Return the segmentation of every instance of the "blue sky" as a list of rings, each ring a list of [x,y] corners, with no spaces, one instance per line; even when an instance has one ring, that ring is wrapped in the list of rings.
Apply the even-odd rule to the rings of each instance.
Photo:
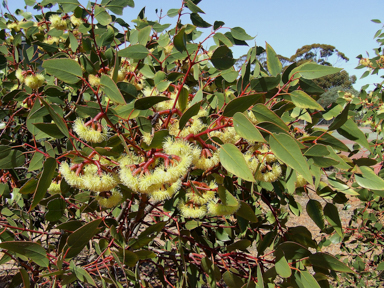
[[[370,19],[379,19],[383,21],[384,1],[380,0],[331,0],[314,1],[304,0],[219,0],[203,0],[198,5],[206,14],[201,15],[203,19],[212,24],[216,19],[225,22],[225,26],[229,28],[239,26],[245,29],[249,35],[256,36],[254,40],[248,41],[250,47],[255,44],[265,47],[265,42],[269,43],[277,53],[288,57],[294,54],[296,50],[304,45],[315,43],[328,44],[335,46],[338,50],[346,54],[351,60],[347,63],[340,61],[334,65],[345,69],[352,75],[356,75],[359,79],[364,70],[354,70],[358,62],[356,56],[368,52],[373,56],[373,48],[379,47],[373,38],[376,31],[381,28],[381,24],[374,24]],[[146,6],[146,17],[150,20],[157,20],[155,9],[163,9],[163,15],[171,8],[180,8],[182,0],[135,0],[135,8],[125,8],[123,18],[128,23],[137,16],[142,8]],[[381,81],[379,77],[370,77],[360,80],[354,85],[358,91],[363,84]],[[9,0],[8,2],[11,12],[18,8],[23,9],[24,5],[24,0]],[[237,46],[233,51],[237,58],[247,52],[248,47]],[[176,18],[164,18],[161,23],[174,23]],[[186,15],[184,23],[190,20]],[[88,1],[80,0],[83,5]],[[33,10],[29,6],[29,11]],[[207,32],[211,29],[206,28]]]

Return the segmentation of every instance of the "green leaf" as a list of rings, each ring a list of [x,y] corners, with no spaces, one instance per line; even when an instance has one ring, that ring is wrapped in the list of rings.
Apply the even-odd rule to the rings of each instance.
[[[228,286],[230,288],[238,288],[243,286],[244,284],[243,280],[238,276],[234,274],[229,271],[226,271],[222,276],[224,281]]]
[[[62,5],[64,13],[66,13],[74,11],[76,8],[76,7],[80,6],[80,3],[76,0],[61,0],[57,1],[57,3]]]
[[[219,32],[218,32],[214,34],[213,38],[216,44],[219,46],[223,45],[223,44],[228,47],[232,47],[233,45],[231,41],[223,34]],[[233,81],[228,81],[228,80],[226,81],[231,82]]]
[[[238,206],[239,203],[237,199],[224,187],[223,186],[219,186],[218,189],[219,198],[220,198],[222,204],[226,206]]]
[[[198,27],[205,28],[206,28],[213,26],[204,20],[202,18],[199,14],[195,13],[191,13],[190,16],[190,18],[193,24],[194,25]]]
[[[106,26],[112,22],[112,17],[106,11],[103,7],[99,5],[95,5],[94,15],[99,24]]]
[[[290,167],[296,171],[304,177],[309,183],[313,183],[312,176],[310,172],[309,167],[306,160],[302,154],[300,149],[297,143],[289,136],[285,134],[274,134],[269,137],[269,143],[272,151],[276,156],[278,158]]]
[[[332,123],[328,128],[328,131],[333,131],[331,130],[339,129],[348,119],[349,112],[350,108],[350,103],[348,103],[340,114],[336,117]]]
[[[305,247],[295,242],[287,241],[282,243],[276,248],[276,251],[279,250],[283,251],[286,259],[291,260],[295,260],[302,259],[311,255],[311,252]]]
[[[141,60],[148,56],[149,52],[147,48],[145,46],[138,44],[136,44],[123,49],[118,52],[118,56],[121,57],[131,58],[135,60]]]
[[[48,103],[42,99],[40,101],[43,103],[48,110],[50,115],[54,121],[57,126],[63,134],[67,137],[69,137],[69,132],[66,123],[62,117],[60,117]]]
[[[282,119],[278,116],[276,114],[263,104],[257,104],[252,108],[252,112],[253,112],[256,119],[260,122],[270,122],[275,124],[287,131],[289,131],[289,129]]]
[[[251,40],[255,38],[247,34],[243,28],[239,27],[235,27],[231,29],[231,33],[233,37],[233,38],[244,41],[249,40]]]
[[[354,141],[367,149],[372,152],[371,148],[366,138],[364,133],[360,130],[356,123],[352,119],[348,119],[339,129],[337,129],[338,133],[350,140]]]
[[[341,272],[352,273],[356,273],[343,263],[333,256],[329,254],[319,252],[309,256],[309,260],[312,264],[314,266],[335,271]]]
[[[276,76],[281,73],[282,69],[282,65],[276,53],[272,47],[267,43],[266,43],[267,63],[267,67],[269,72],[272,76]]]
[[[307,212],[310,217],[321,230],[323,230],[325,227],[323,210],[321,204],[316,200],[310,199],[307,204],[306,208]]]
[[[14,149],[11,147],[3,145],[0,145],[0,169],[12,169],[23,165],[25,161],[25,157],[23,153],[21,151]]]
[[[53,179],[57,164],[55,159],[53,158],[48,158],[44,163],[43,170],[37,184],[36,190],[33,196],[33,200],[29,210],[30,211],[35,208],[44,197]]]
[[[119,15],[123,15],[123,9],[128,6],[133,8],[134,6],[134,1],[132,0],[111,0],[105,7],[115,14]]]
[[[82,70],[79,64],[75,60],[63,58],[56,59],[45,60],[42,65],[43,68],[45,68],[46,72],[51,75],[56,77],[60,80],[66,83],[71,84],[76,84],[83,75]]]
[[[240,178],[250,182],[256,182],[251,172],[246,163],[243,155],[240,151],[235,145],[231,144],[224,144],[220,149],[219,157],[220,155],[220,161],[224,168],[229,172],[234,174]]]
[[[326,156],[330,154],[329,149],[328,151],[327,146],[319,144],[317,144],[312,146],[303,154],[306,156],[312,156],[317,157]]]
[[[220,161],[224,168],[229,172],[234,174],[238,177],[247,181],[251,182],[255,182],[255,180],[245,161],[244,156],[236,146],[232,144],[224,144],[220,149]]]
[[[257,280],[256,287],[259,288],[264,288],[264,284],[263,277],[260,266],[261,265],[257,265]]]
[[[31,178],[23,185],[19,191],[20,194],[30,194],[35,192],[38,182],[35,178]]]
[[[241,112],[241,113],[245,111],[253,105],[258,102],[262,99],[263,95],[259,94],[254,94],[250,95],[236,98],[229,102],[225,107],[223,112],[223,116],[229,117],[233,117],[237,112]]]
[[[226,70],[232,67],[235,62],[232,52],[227,46],[219,46],[213,53],[211,59],[210,59],[214,67],[219,70]]]
[[[79,45],[78,42],[77,38],[71,33],[69,33],[69,36],[71,48],[72,52],[76,52],[77,49]]]
[[[308,109],[313,109],[321,111],[324,111],[324,108],[311,97],[306,93],[304,91],[296,90],[290,93],[288,97],[283,97],[286,98],[290,98],[287,100],[291,100],[294,103],[296,107]]]
[[[255,90],[257,92],[267,92],[275,88],[279,85],[281,80],[281,76],[279,75],[275,76],[277,77],[268,76],[255,79],[251,79],[251,88]]]
[[[230,83],[236,80],[238,76],[238,72],[236,71],[232,68],[231,68],[227,70],[226,70],[221,73],[221,75],[226,81]]]
[[[329,184],[333,187],[339,192],[343,192],[342,193],[351,195],[358,196],[359,194],[342,181],[340,179],[336,178],[334,174],[330,174],[332,175],[329,175],[327,181],[328,179]]]
[[[22,240],[24,241],[9,241],[0,243],[0,248],[5,249],[12,252],[20,254],[28,258],[29,258],[38,265],[42,267],[48,267],[49,263],[49,261],[46,255],[46,253],[45,249],[35,242]]]
[[[89,222],[75,231],[67,238],[66,247],[70,249],[68,251],[66,254],[66,258],[71,258],[77,256],[83,249],[88,243],[91,238],[98,232],[98,227],[101,222],[102,222],[102,218]]]
[[[233,117],[233,126],[238,135],[245,139],[249,141],[261,142],[265,142],[265,140],[259,131],[247,117],[243,114],[239,112],[237,112]]]
[[[287,278],[291,276],[292,272],[288,263],[285,257],[284,252],[280,249],[281,250],[276,250],[275,253],[276,258],[275,261],[275,267],[277,274],[281,276],[283,278]]]
[[[257,217],[256,217],[255,213],[249,205],[243,201],[240,201],[240,207],[236,212],[235,214],[253,223],[257,223],[258,221]]]
[[[139,30],[138,37],[139,44],[144,45],[144,47],[147,43],[149,39],[152,28],[151,26],[147,26]]]
[[[187,7],[192,11],[190,12],[197,13],[206,13],[202,10],[190,0],[186,0],[186,2],[185,2]]]
[[[30,278],[28,273],[25,269],[21,268],[20,270],[20,274],[22,279],[23,285],[24,288],[30,288]]]
[[[66,204],[64,200],[60,198],[56,199],[49,201],[47,207],[48,211],[45,216],[46,220],[53,222],[58,221],[64,214],[66,208]]]
[[[324,208],[324,214],[326,219],[329,223],[335,230],[337,234],[341,237],[343,237],[342,226],[337,208],[334,204],[330,203],[327,203]]]
[[[186,50],[186,39],[185,28],[182,28],[175,36],[173,42],[176,49],[180,52],[182,52]]]
[[[230,252],[236,250],[240,250],[244,251],[253,243],[250,240],[246,239],[242,239],[228,246],[227,249]]]
[[[55,123],[33,123],[36,127],[38,129],[50,136],[57,139],[60,139],[66,136],[60,131],[60,130]]]
[[[180,119],[179,124],[179,129],[182,130],[187,123],[193,116],[197,115],[200,110],[201,104],[201,102],[198,102],[196,103],[190,107],[185,111]]]
[[[317,144],[318,143],[331,146],[332,148],[343,151],[349,151],[349,148],[342,142],[330,134],[329,133],[325,133],[325,135],[323,131],[316,131],[309,136],[313,137],[311,136],[317,137],[322,136],[317,140]]]
[[[297,73],[294,78],[302,77],[306,79],[316,79],[325,76],[329,75],[334,74],[342,70],[342,68],[336,68],[336,67],[320,65],[312,63],[305,63],[297,67],[290,72],[289,77],[290,79],[293,74]]]
[[[100,79],[100,83],[101,87],[100,88],[106,95],[109,98],[114,102],[120,104],[126,104],[125,100],[117,86],[115,82],[108,76],[104,74],[103,74]]]
[[[317,288],[321,288],[321,287],[314,277],[307,271],[301,271],[296,273],[295,272],[295,276],[299,278],[302,286],[300,287],[307,288],[305,287]]]
[[[172,100],[168,97],[164,96],[149,96],[151,97],[147,97],[141,98],[135,101],[134,108],[140,110],[146,110],[150,108],[154,105],[163,101],[168,101]]]
[[[384,190],[384,180],[375,174],[373,170],[369,167],[365,166],[360,166],[361,174],[355,174],[355,179],[356,181],[361,187],[369,189],[380,190]]]
[[[92,286],[96,286],[96,284],[95,282],[87,271],[81,267],[74,265],[76,264],[72,261],[71,260],[69,267],[71,271],[75,274],[77,279],[81,281],[83,283],[88,283],[92,285]]]

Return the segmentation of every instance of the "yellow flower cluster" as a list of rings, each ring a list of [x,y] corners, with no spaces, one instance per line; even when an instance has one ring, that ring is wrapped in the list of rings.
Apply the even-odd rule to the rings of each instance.
[[[240,203],[238,202],[237,201],[237,205],[232,206],[221,204],[223,203],[216,203],[213,201],[211,202],[209,202],[207,206],[209,213],[213,215],[214,216],[226,216],[234,214],[240,207]]]
[[[110,192],[111,194],[107,196],[108,195],[101,195],[106,193],[100,193],[96,196],[96,200],[97,200],[99,205],[104,208],[108,208],[107,209],[116,207],[120,203],[123,198],[123,196],[118,190],[114,189],[113,188]]]
[[[297,176],[296,180],[295,185],[298,189],[298,187],[303,187],[308,183],[305,179],[301,174],[297,174]]]
[[[88,79],[88,81],[90,85],[95,87],[100,85],[100,79],[97,75],[89,74]]]
[[[134,191],[137,192],[150,195],[154,201],[162,201],[171,198],[181,187],[181,178],[187,174],[192,162],[192,148],[189,143],[181,139],[177,139],[167,138],[163,145],[163,150],[166,155],[168,155],[169,162],[168,166],[158,158],[148,167],[148,171],[141,171],[134,174],[135,169],[145,160],[143,158],[133,155],[128,155],[120,160],[120,178],[122,183]]]
[[[220,150],[218,149],[212,153],[211,152],[212,156],[208,157],[206,155],[202,155],[202,149],[199,147],[195,146],[192,152],[193,156],[193,160],[192,162],[195,168],[199,169],[206,170],[210,169],[219,164],[220,161],[219,156],[219,152]]]
[[[13,31],[18,32],[20,31],[20,28],[17,22],[15,22],[7,24],[7,28],[11,30],[15,30]]]
[[[45,79],[44,75],[37,73],[33,75],[31,75],[25,76],[25,72],[20,69],[17,69],[15,73],[16,78],[21,82],[19,83],[23,83],[28,87],[32,89],[37,89],[43,85],[45,80]]]
[[[62,19],[60,15],[55,14],[50,16],[49,20],[51,23],[51,27],[56,29],[59,30],[63,30],[67,29],[67,23],[66,21]]]
[[[205,110],[201,109],[198,113],[198,114],[190,118],[191,125],[189,122],[180,132],[179,127],[179,122],[180,121],[176,120],[171,124],[169,126],[169,131],[170,135],[182,137],[186,137],[190,134],[197,134],[205,128],[207,127],[207,125],[203,123],[201,119],[200,118],[207,116],[208,112]],[[165,102],[160,102],[163,103],[168,102],[173,103],[172,101],[163,101]],[[165,110],[167,109],[162,109]]]
[[[99,143],[107,139],[107,128],[103,125],[100,132],[100,129],[96,130],[94,129],[90,126],[85,126],[85,124],[81,118],[77,118],[74,122],[73,129],[80,138],[88,142],[95,143]]]
[[[75,26],[80,26],[83,22],[83,20],[74,16],[73,14],[70,18],[71,23]]]
[[[52,182],[49,187],[47,191],[52,195],[56,194],[60,194],[61,192],[60,183],[54,182]]]
[[[359,63],[361,64],[359,65],[368,66],[372,66],[372,63],[369,58],[362,58],[363,59],[360,59]]]
[[[236,132],[234,127],[227,127],[221,131],[217,130],[210,132],[210,136],[219,138],[223,143],[229,143],[234,144],[241,139],[241,138]]]
[[[355,96],[349,92],[345,92],[343,96],[343,100],[344,99],[349,102],[352,101]]]

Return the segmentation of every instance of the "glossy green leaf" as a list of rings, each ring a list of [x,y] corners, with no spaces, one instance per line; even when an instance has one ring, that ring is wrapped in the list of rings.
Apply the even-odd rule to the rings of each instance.
[[[192,11],[190,12],[197,13],[206,13],[202,10],[190,0],[186,0],[186,2],[185,2],[187,7]]]
[[[69,33],[69,36],[71,48],[72,52],[76,52],[77,49],[79,45],[78,42],[77,38],[71,33]]]
[[[221,147],[219,155],[221,163],[225,169],[229,172],[234,174],[240,178],[250,182],[254,182],[255,181],[253,176],[245,161],[244,156],[236,146],[232,144],[225,144]]]
[[[324,218],[323,209],[321,205],[317,200],[311,199],[310,199],[307,204],[306,209],[309,216],[322,231],[325,227],[325,225]]]
[[[39,203],[45,196],[48,189],[53,179],[57,164],[55,159],[53,158],[47,158],[44,163],[43,170],[37,184],[36,190],[33,196],[33,200],[31,205],[30,207],[30,211],[36,207]]]
[[[275,267],[277,274],[283,278],[287,278],[291,276],[292,272],[290,267],[285,257],[284,252],[280,249],[281,250],[276,250],[275,253],[276,258],[275,259]]]
[[[337,208],[334,204],[330,203],[327,203],[324,208],[324,214],[325,218],[329,223],[335,230],[340,237],[343,237],[342,226],[341,222]]]
[[[306,93],[304,91],[296,90],[291,92],[287,98],[289,98],[296,106],[296,107],[308,109],[313,109],[317,110],[322,111],[324,110],[322,106]]]
[[[355,122],[351,119],[348,119],[341,127],[337,129],[338,133],[350,140],[354,141],[359,144],[361,145],[370,151],[371,151],[371,148],[364,134],[359,128]]]
[[[253,223],[257,223],[258,221],[257,217],[256,217],[255,213],[249,205],[243,201],[240,201],[240,207],[236,212],[235,214]]]
[[[30,241],[24,241],[26,240],[22,241],[9,241],[0,243],[0,248],[3,249],[16,253],[20,254],[28,258],[29,258],[38,265],[42,267],[48,267],[49,263],[49,261],[46,255],[46,252],[44,248],[38,244],[34,242]]]
[[[281,80],[281,76],[279,75],[275,76],[277,77],[269,76],[261,77],[256,79],[252,79],[250,82],[251,84],[251,88],[255,90],[257,92],[267,92],[275,88],[279,85]]]
[[[8,146],[2,145],[0,145],[0,169],[12,169],[16,167],[22,166],[24,164],[25,158],[24,154],[20,151]]]
[[[275,124],[287,131],[289,131],[289,129],[282,119],[264,105],[262,104],[256,104],[252,109],[252,111],[259,122],[270,122]]]
[[[244,284],[243,280],[238,276],[234,274],[229,271],[226,271],[223,275],[223,279],[225,283],[230,288],[238,288],[243,286]]]
[[[66,248],[70,248],[66,254],[66,258],[71,258],[77,256],[83,249],[88,243],[91,238],[98,232],[98,227],[101,222],[102,222],[102,218],[91,221],[91,222],[88,223],[76,230],[67,238],[66,247]]]
[[[321,268],[328,269],[335,271],[341,272],[352,273],[356,273],[335,257],[329,254],[319,252],[309,256],[309,260],[312,264],[313,265]]]
[[[168,101],[172,100],[168,97],[164,96],[149,96],[151,97],[147,97],[141,98],[135,101],[134,108],[140,110],[146,110],[150,108],[154,105],[163,101]]]
[[[240,27],[235,27],[231,29],[231,33],[233,37],[233,38],[244,41],[249,40],[251,40],[255,38],[249,35],[248,35],[244,29]]]
[[[185,28],[182,28],[175,36],[173,42],[176,49],[180,52],[182,52],[186,50],[186,39]]]
[[[306,156],[313,156],[315,157],[328,156],[330,153],[327,148],[327,146],[319,144],[317,144],[312,146],[303,154]]]
[[[198,27],[205,28],[211,27],[212,25],[207,22],[203,19],[202,18],[199,14],[195,13],[191,13],[190,16],[191,21],[193,24],[194,25]]]
[[[309,167],[307,161],[302,154],[300,149],[296,142],[289,136],[285,134],[276,134],[271,136],[269,139],[269,143],[272,151],[276,156],[278,158],[290,167],[296,171],[304,177],[309,183],[313,183],[311,172],[310,174]]]
[[[316,79],[325,76],[334,74],[342,70],[342,68],[337,68],[332,66],[328,66],[320,65],[313,63],[305,63],[297,67],[291,71],[289,78],[294,74],[295,74],[294,78],[302,77],[306,79]]]
[[[238,76],[238,72],[233,69],[229,69],[224,71],[221,73],[221,75],[226,81],[231,83],[232,82],[236,80]]]
[[[380,190],[384,190],[384,180],[375,174],[375,173],[370,167],[364,166],[360,166],[361,174],[355,174],[355,179],[358,184],[362,187],[369,189]]]
[[[272,47],[267,43],[266,43],[267,63],[267,67],[269,72],[272,76],[276,76],[281,73],[282,69],[282,65],[276,53]]]
[[[112,18],[106,11],[103,6],[98,5],[93,6],[95,7],[94,11],[94,15],[96,19],[100,24],[105,26],[111,23],[112,22]]]
[[[233,57],[232,51],[226,46],[219,46],[213,53],[210,60],[215,68],[219,70],[226,70],[230,68],[234,65],[235,61]]]
[[[317,143],[323,144],[325,145],[329,145],[333,148],[337,150],[345,151],[349,151],[349,148],[341,141],[330,134],[329,133],[325,133],[321,131],[315,131],[309,136],[313,136],[317,138]]]
[[[336,178],[334,174],[332,174],[328,176],[328,183],[339,192],[350,195],[358,196],[359,194],[346,184],[342,181],[340,179]]]
[[[135,60],[141,60],[148,56],[149,52],[147,48],[145,46],[138,44],[136,44],[123,49],[118,52],[118,56],[122,57],[131,58]]]
[[[117,86],[115,82],[108,76],[103,74],[100,79],[100,88],[105,94],[105,95],[109,98],[114,102],[120,104],[126,104],[125,100]]]
[[[55,123],[33,123],[34,126],[38,129],[50,136],[57,139],[60,139],[66,136],[60,131],[60,130]]]
[[[52,106],[45,101],[41,99],[41,101],[45,106],[48,110],[50,115],[54,121],[57,126],[60,130],[65,136],[69,137],[69,132],[66,123],[62,117],[56,113],[56,112],[52,107]]]
[[[301,272],[296,272],[296,274],[300,280],[302,286],[300,287],[307,288],[305,287],[317,288],[321,288],[321,287],[314,277],[307,271],[299,271]]]
[[[238,135],[245,139],[249,141],[261,142],[265,142],[265,139],[264,139],[259,131],[247,117],[243,114],[239,112],[237,112],[233,117],[233,126],[235,129]]]
[[[185,111],[180,119],[179,124],[179,129],[182,130],[187,123],[193,116],[197,115],[200,110],[201,104],[201,102],[197,102],[199,103],[196,103],[190,107]]]
[[[332,123],[328,128],[328,131],[330,131],[338,129],[348,120],[348,118],[350,107],[350,103],[348,103],[340,114],[338,115],[337,116]],[[339,104],[338,106],[340,107]]]
[[[134,1],[132,0],[110,0],[108,4],[105,7],[115,14],[119,15],[123,15],[123,9],[128,6],[134,8]]]
[[[45,60],[42,65],[42,66],[46,71],[49,74],[56,77],[60,80],[66,83],[70,84],[74,84],[78,82],[83,75],[82,70],[79,64],[75,60],[64,58],[60,58],[56,59]]]
[[[151,26],[147,26],[139,30],[138,36],[139,44],[143,45],[145,46],[149,40],[150,39],[150,35],[152,28]]]
[[[224,109],[223,116],[229,117],[233,117],[237,112],[243,112],[250,108],[252,105],[258,102],[262,99],[263,95],[259,94],[254,94],[250,95],[236,98],[231,101],[226,105]]]

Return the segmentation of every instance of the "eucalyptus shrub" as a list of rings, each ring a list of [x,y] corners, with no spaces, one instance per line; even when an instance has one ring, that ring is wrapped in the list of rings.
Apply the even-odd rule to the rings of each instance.
[[[380,249],[382,237],[368,229],[371,225],[380,232],[380,220],[384,182],[371,167],[382,162],[381,113],[376,108],[382,105],[380,85],[370,97],[363,91],[354,97],[343,93],[326,111],[316,100],[324,92],[311,80],[339,72],[339,68],[318,65],[310,62],[299,65],[295,63],[284,69],[271,45],[250,47],[244,66],[237,72],[231,48],[253,39],[241,27],[227,28],[223,21],[206,22],[196,0],[181,1],[181,8],[170,10],[156,21],[147,20],[144,8],[130,26],[120,17],[126,6],[134,7],[133,1],[108,0],[83,6],[76,0],[44,1],[25,0],[26,5],[33,7],[35,16],[21,10],[0,17],[0,64],[2,71],[0,144],[1,243],[2,255],[0,263],[18,267],[10,286],[74,287],[78,284],[108,287],[149,287],[154,286],[185,287],[327,287],[360,278],[363,271],[345,254],[335,256],[321,251],[331,242],[343,245],[349,241],[353,229],[342,227],[337,204],[346,204],[356,196],[366,203],[365,210],[356,212],[355,219],[371,221],[355,229],[365,229],[376,239],[363,242],[357,237],[364,265],[368,265],[366,249]],[[321,242],[303,225],[286,226],[290,215],[300,215],[304,209],[321,231]],[[370,143],[354,120],[357,113],[376,120],[377,139]],[[326,131],[313,127],[319,120],[335,118]],[[352,149],[331,134],[336,131],[355,143]],[[257,56],[265,51],[268,58],[266,67],[257,62]],[[365,149],[370,157],[356,158],[351,157]],[[377,254],[372,267],[380,269],[381,255]],[[305,208],[297,201],[303,195],[309,199]],[[310,191],[315,192],[322,200],[310,199]],[[298,126],[299,120],[305,120],[306,126]],[[173,24],[162,24],[168,17]],[[378,214],[367,214],[373,208]]]

